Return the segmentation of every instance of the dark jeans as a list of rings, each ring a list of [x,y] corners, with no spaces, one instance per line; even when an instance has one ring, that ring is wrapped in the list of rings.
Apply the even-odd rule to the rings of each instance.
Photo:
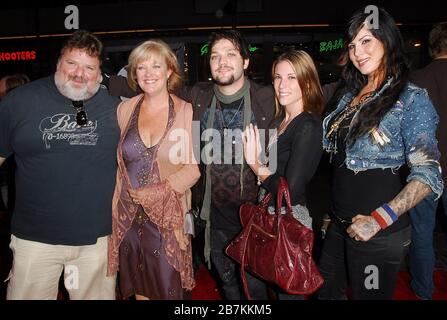
[[[376,236],[366,242],[356,241],[350,238],[343,226],[333,222],[329,228],[324,242],[319,264],[319,268],[325,282],[318,292],[318,299],[346,299],[347,278],[350,282],[353,299],[367,300],[380,299],[378,300],[392,299],[401,263],[408,251],[411,240],[411,226],[407,227],[394,233],[383,236]]]
[[[444,212],[444,213],[446,216],[447,218],[447,191],[443,192],[443,194],[441,198],[443,206]]]
[[[434,290],[433,275],[434,266],[436,262],[433,244],[433,236],[436,220],[436,213],[438,204],[435,194],[430,194],[415,207],[409,211],[412,223],[412,242],[410,247],[409,260],[409,264],[411,276],[411,286],[415,294],[424,299],[431,299]]]
[[[224,250],[229,243],[238,233],[220,229],[211,229],[211,259],[216,270],[219,275],[225,299],[230,300],[244,300],[244,294],[240,277],[239,265],[225,254]],[[267,300],[268,298],[266,284],[261,280],[247,273],[246,274],[247,284],[253,299],[258,300]]]

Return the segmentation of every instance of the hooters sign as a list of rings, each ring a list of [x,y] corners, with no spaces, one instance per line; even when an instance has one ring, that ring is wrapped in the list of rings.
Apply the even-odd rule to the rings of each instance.
[[[15,61],[36,60],[36,51],[32,50],[30,51],[18,51],[4,52],[0,51],[0,62]]]

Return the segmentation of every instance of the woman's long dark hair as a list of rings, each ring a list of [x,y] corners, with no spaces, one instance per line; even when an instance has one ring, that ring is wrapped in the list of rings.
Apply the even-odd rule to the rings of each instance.
[[[357,120],[354,124],[347,141],[348,145],[352,144],[357,138],[371,131],[374,127],[378,126],[380,121],[396,102],[408,79],[409,68],[402,36],[393,18],[382,8],[378,8],[378,28],[371,28],[370,30],[374,37],[380,41],[384,47],[384,56],[379,70],[383,72],[380,83],[377,90],[380,90],[389,78],[393,79],[390,86],[382,92],[380,96],[364,106],[359,112]],[[357,94],[368,82],[367,76],[363,75],[359,71],[353,64],[349,58],[349,50],[347,45],[354,39],[362,27],[367,25],[366,22],[371,13],[365,13],[364,7],[353,14],[349,21],[345,35],[345,47],[339,62],[343,66],[342,75],[342,82],[345,88],[341,88],[328,103],[329,108],[335,103],[334,99],[340,99],[341,95],[349,91]]]

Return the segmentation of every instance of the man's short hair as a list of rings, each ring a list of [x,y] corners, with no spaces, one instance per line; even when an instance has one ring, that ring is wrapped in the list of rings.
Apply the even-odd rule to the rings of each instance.
[[[61,50],[60,55],[62,57],[67,50],[78,49],[85,50],[89,56],[97,57],[101,64],[102,61],[103,46],[101,41],[94,35],[92,33],[85,30],[78,30],[72,34],[67,40]]]
[[[434,25],[434,26],[430,32],[429,37],[429,52],[431,57],[434,58],[447,53],[447,22],[442,22]]]
[[[239,31],[232,29],[228,29],[230,30],[225,30],[211,33],[208,43],[208,57],[209,59],[212,48],[217,41],[224,39],[226,39],[233,43],[236,48],[244,60],[250,58],[249,49],[246,41]]]

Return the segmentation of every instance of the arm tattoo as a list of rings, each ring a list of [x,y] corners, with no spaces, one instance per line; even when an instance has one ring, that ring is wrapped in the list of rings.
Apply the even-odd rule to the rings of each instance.
[[[431,192],[431,188],[426,184],[416,180],[411,180],[404,188],[394,199],[389,202],[389,205],[396,213],[399,217],[401,215],[415,206],[422,200]]]

